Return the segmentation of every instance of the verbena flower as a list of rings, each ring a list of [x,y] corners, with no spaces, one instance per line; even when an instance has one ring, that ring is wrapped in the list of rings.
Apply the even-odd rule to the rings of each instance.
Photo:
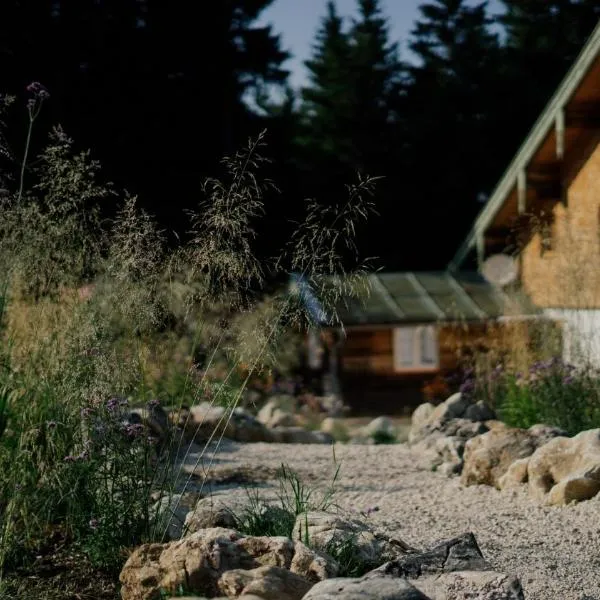
[[[41,100],[45,100],[49,98],[50,94],[45,86],[38,82],[31,82],[26,88],[27,91],[33,95],[35,99]]]
[[[110,411],[114,411],[115,410],[120,406],[120,402],[119,398],[112,398],[108,400],[106,404],[106,408]]]
[[[460,392],[465,395],[469,395],[473,393],[475,390],[475,381],[472,379],[468,379],[462,383],[459,389]]]
[[[137,438],[143,434],[144,430],[144,426],[141,424],[127,424],[124,428],[124,432],[128,437],[133,439]]]

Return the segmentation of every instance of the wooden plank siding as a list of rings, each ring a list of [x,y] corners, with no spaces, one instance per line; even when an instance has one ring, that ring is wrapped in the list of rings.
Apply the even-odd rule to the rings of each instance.
[[[394,371],[393,340],[393,326],[349,329],[341,351],[339,377],[342,395],[354,414],[409,414],[424,400],[423,387],[437,376],[449,374],[460,366],[460,352],[456,349],[481,344],[485,337],[487,328],[484,322],[470,324],[446,323],[438,325],[438,347],[439,365],[437,369]]]

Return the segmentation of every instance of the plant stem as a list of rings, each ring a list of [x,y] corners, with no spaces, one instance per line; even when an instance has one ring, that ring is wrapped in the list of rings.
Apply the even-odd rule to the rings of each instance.
[[[33,119],[30,114],[29,126],[27,134],[23,160],[21,165],[20,176],[19,190],[18,191],[17,202],[21,201],[24,184],[24,178],[27,161],[30,145],[33,127]]]

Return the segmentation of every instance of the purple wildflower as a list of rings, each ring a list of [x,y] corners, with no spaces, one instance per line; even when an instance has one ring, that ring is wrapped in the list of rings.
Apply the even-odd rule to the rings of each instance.
[[[156,408],[160,407],[160,401],[157,399],[153,399],[149,401],[148,400],[147,406],[152,409],[152,408]]]
[[[97,530],[99,523],[99,522],[97,519],[93,518],[89,521],[89,525],[90,527],[93,531]]]
[[[374,506],[372,507],[368,507],[363,513],[364,516],[368,517],[372,514],[379,511],[379,507],[378,506]]]
[[[140,436],[144,432],[144,428],[142,424],[127,424],[124,428],[124,433],[130,438],[134,439]]]
[[[112,411],[116,409],[120,405],[120,401],[119,398],[112,398],[106,402],[106,408],[110,411]]]
[[[50,95],[47,89],[41,83],[37,82],[31,82],[26,88],[27,91],[33,95],[35,99],[42,101],[48,99]]]
[[[475,381],[472,379],[468,379],[462,383],[459,389],[460,392],[465,395],[469,395],[475,391]]]

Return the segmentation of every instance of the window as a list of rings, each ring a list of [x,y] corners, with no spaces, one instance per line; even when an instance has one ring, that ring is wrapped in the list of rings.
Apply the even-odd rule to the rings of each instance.
[[[438,365],[438,345],[437,332],[435,326],[402,327],[394,329],[393,338],[394,369],[397,371],[408,370],[418,370],[437,369]]]

